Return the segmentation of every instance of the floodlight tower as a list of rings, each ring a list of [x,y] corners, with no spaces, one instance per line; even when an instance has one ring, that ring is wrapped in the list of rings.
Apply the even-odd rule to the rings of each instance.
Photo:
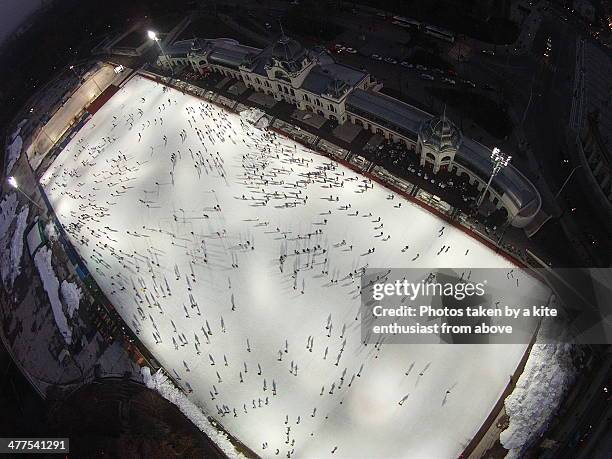
[[[7,180],[10,186],[20,192],[30,201],[42,211],[44,211],[44,209],[29,196],[20,188],[17,180],[14,176],[10,176]]]
[[[159,48],[161,53],[165,58],[168,63],[169,67],[170,67],[171,73],[174,77],[174,74],[173,67],[170,60],[164,50],[160,42],[160,40],[156,33],[157,32],[151,31],[153,30],[148,30],[147,34],[149,39],[150,39],[156,42]]]
[[[508,166],[513,156],[505,155],[499,148],[495,147],[492,151],[490,157],[493,163],[493,168],[488,182],[484,190],[477,203],[476,208],[479,208],[485,198],[486,194],[489,189],[493,179],[504,167]]]

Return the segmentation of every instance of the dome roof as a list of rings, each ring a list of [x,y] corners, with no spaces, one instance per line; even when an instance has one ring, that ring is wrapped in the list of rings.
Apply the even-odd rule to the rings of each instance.
[[[453,149],[458,150],[462,141],[462,133],[451,120],[444,115],[422,122],[419,132],[419,137],[423,143],[440,151]]]
[[[272,57],[273,57],[282,62],[289,62],[301,60],[305,54],[305,50],[300,43],[284,35],[272,46]]]
[[[325,93],[337,99],[341,97],[348,89],[348,84],[344,81],[335,77],[326,87]]]

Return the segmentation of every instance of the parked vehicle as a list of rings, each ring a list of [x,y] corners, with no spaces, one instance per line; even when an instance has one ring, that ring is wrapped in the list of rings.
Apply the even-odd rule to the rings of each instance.
[[[424,80],[434,81],[435,79],[432,75],[426,74],[422,74],[421,73],[420,78]]]

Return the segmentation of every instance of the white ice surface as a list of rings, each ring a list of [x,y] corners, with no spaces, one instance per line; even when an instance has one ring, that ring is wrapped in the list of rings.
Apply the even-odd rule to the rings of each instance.
[[[365,190],[363,177],[278,135],[273,142],[235,115],[149,81],[137,76],[118,92],[73,139],[41,180],[59,217],[101,288],[159,361],[190,393],[188,398],[216,418],[235,436],[263,457],[275,457],[293,450],[295,457],[406,457],[449,458],[458,456],[497,402],[527,346],[523,345],[386,345],[377,353],[372,345],[364,347],[360,340],[358,283],[344,277],[360,267],[510,267],[510,263],[473,239],[402,198],[386,199],[391,192],[377,184]],[[520,272],[522,290],[529,290],[533,283]],[[334,365],[344,338],[347,342],[338,366]],[[325,327],[330,314],[334,325],[330,338]],[[313,353],[305,348],[309,336],[314,337]],[[383,238],[379,235],[377,217],[384,223]],[[288,254],[281,273],[279,255]],[[290,373],[292,363],[298,366],[297,376]],[[361,375],[348,384],[363,364]],[[410,394],[401,407],[397,401]],[[274,381],[278,395],[271,394]],[[297,267],[297,281],[291,277]]]

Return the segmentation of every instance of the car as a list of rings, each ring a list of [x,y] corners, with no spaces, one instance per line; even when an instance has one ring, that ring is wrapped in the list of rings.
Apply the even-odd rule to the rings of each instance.
[[[384,60],[386,63],[393,64],[397,64],[397,60],[396,60],[393,58],[389,57],[385,57]]]
[[[493,50],[483,49],[482,52],[484,54],[492,56],[495,56],[495,52]]]
[[[453,85],[457,84],[456,83],[455,80],[451,79],[452,78],[443,77],[442,80],[447,83]]]
[[[420,78],[424,80],[434,81],[435,79],[436,78],[431,75],[427,74],[422,74],[421,73]]]
[[[443,70],[442,70],[438,68],[433,68],[432,71],[437,74],[441,74],[440,75],[444,74]]]
[[[471,86],[472,88],[476,88],[476,87],[475,83],[469,80],[464,80],[464,83],[467,85]]]
[[[417,64],[416,67],[419,70],[424,71],[428,70],[427,67],[424,66],[420,64]]]
[[[383,58],[377,54],[373,54],[369,57],[374,60],[381,61],[383,60]]]
[[[414,65],[406,61],[403,61],[399,64],[402,66],[406,68],[414,68]]]
[[[352,54],[356,54],[357,52],[357,50],[353,48],[349,47],[348,46],[345,50],[347,53]]]

